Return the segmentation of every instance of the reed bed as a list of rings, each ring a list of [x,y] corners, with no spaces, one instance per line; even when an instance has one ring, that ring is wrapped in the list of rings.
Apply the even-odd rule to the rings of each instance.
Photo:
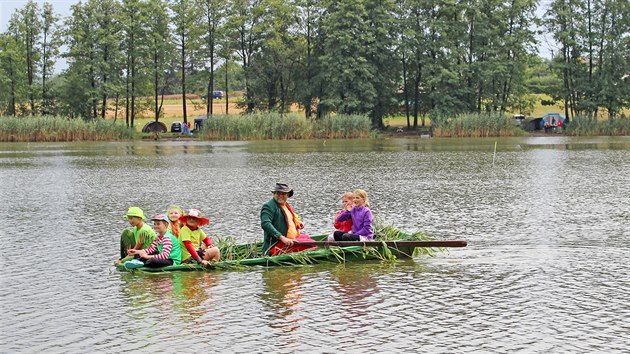
[[[439,116],[433,117],[432,124],[434,137],[486,137],[509,136],[514,136],[520,134],[512,118],[502,114],[472,113],[465,113],[453,117],[443,116]]]
[[[82,119],[73,119],[61,117],[45,116],[37,116],[35,117],[0,117],[0,141],[5,142],[49,142],[72,141],[107,141],[133,138],[135,133],[133,129],[128,128],[120,124],[116,124],[112,121],[106,121],[99,119],[87,121]]]
[[[572,136],[625,136],[630,135],[630,117],[626,117],[622,115],[622,117],[612,120],[599,120],[592,118],[578,116],[564,126],[564,134]]]
[[[301,139],[308,139],[365,138],[371,136],[371,123],[369,117],[360,115],[331,115],[318,120],[307,120],[302,115],[295,113],[283,115],[276,113],[257,113],[248,115],[234,116],[214,116],[205,120],[203,128],[199,135],[201,139],[214,140],[257,140],[278,139],[282,140]]]

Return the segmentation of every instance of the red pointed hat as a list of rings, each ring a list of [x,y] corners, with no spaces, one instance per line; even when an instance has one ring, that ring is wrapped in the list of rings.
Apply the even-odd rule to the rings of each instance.
[[[197,209],[189,209],[184,215],[180,216],[179,220],[183,223],[185,224],[188,217],[196,218],[199,222],[199,226],[203,226],[209,224],[209,220],[203,213],[203,212]]]

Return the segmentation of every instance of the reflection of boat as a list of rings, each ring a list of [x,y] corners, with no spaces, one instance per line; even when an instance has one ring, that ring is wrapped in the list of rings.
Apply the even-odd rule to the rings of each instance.
[[[223,261],[217,262],[205,267],[197,264],[183,264],[158,268],[149,268],[143,267],[135,270],[145,272],[188,271],[227,269],[238,269],[243,267],[260,266],[281,266],[301,264],[327,263],[340,263],[376,259],[396,259],[413,257],[415,250],[420,247],[466,247],[466,241],[414,241],[408,240],[363,242],[359,241],[343,242],[326,242],[327,235],[312,236],[315,242],[309,244],[318,247],[306,251],[266,257],[260,256],[260,243],[237,245],[230,249],[229,254],[251,254],[255,256],[237,259],[233,257],[222,255]],[[117,268],[123,271],[132,271],[118,263]]]

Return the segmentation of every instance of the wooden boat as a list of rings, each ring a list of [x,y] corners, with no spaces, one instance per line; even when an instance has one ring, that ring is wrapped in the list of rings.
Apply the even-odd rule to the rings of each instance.
[[[151,268],[143,267],[135,269],[126,269],[122,263],[115,266],[122,271],[158,272],[181,271],[196,271],[224,269],[242,269],[248,267],[260,266],[264,267],[322,263],[340,263],[364,260],[380,260],[408,258],[413,257],[417,248],[465,247],[468,243],[462,240],[430,241],[399,240],[395,241],[355,241],[333,242],[325,241],[328,235],[313,236],[314,242],[303,242],[297,244],[318,247],[304,251],[274,256],[257,256],[243,259],[229,260],[224,260],[205,266],[197,264],[183,264],[158,268]],[[238,253],[239,250],[260,248],[261,243],[237,245],[230,253]]]

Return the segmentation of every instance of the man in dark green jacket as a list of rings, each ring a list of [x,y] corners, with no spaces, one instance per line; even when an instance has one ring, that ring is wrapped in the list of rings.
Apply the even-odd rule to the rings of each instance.
[[[266,256],[279,254],[271,249],[283,248],[285,252],[298,251],[292,248],[297,231],[303,228],[303,225],[286,200],[293,195],[293,191],[287,184],[277,183],[272,191],[274,197],[262,205],[261,214],[261,226],[264,232],[264,239],[262,247],[263,253]],[[279,242],[281,243],[278,247],[274,248]],[[287,236],[293,235],[293,238]]]

